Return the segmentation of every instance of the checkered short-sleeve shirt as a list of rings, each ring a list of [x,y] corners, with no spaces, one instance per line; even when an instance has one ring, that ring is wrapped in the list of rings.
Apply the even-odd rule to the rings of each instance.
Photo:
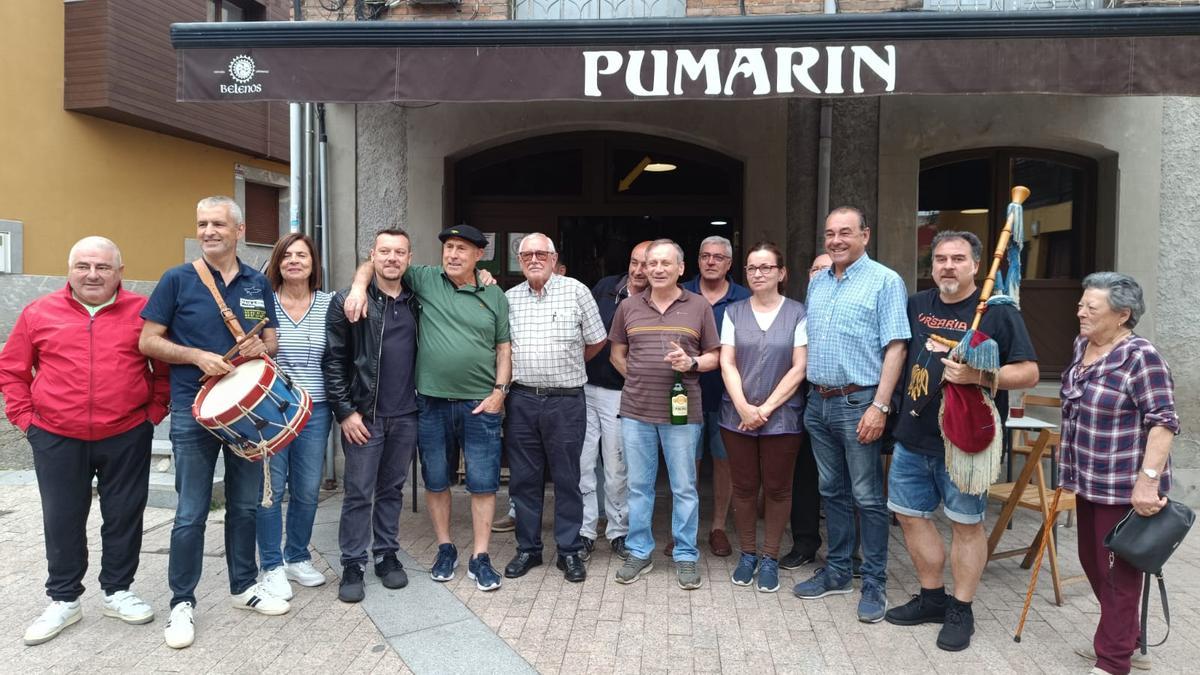
[[[509,304],[509,317],[512,342],[513,381],[526,386],[568,388],[583,386],[587,380],[584,357],[584,346],[602,342],[607,335],[595,301],[589,289],[577,280],[554,274],[546,283],[541,294],[535,293],[526,281],[506,292]]]

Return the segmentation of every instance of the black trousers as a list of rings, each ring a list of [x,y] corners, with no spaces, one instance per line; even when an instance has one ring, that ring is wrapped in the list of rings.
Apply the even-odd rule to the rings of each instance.
[[[582,390],[575,396],[539,396],[531,392],[513,389],[506,402],[505,443],[510,469],[510,496],[516,508],[516,535],[518,551],[542,552],[541,528],[544,499],[544,471],[548,466],[555,492],[554,536],[559,556],[578,553],[583,546],[579,533],[582,523],[583,509],[580,485],[580,460],[586,427],[586,404]]]
[[[793,548],[807,554],[815,555],[822,543],[819,529],[820,525],[820,498],[818,470],[809,434],[803,433],[794,469],[790,521],[793,538]]]
[[[96,441],[85,441],[61,436],[31,425],[26,436],[31,444],[42,504],[48,575],[46,584],[48,597],[56,601],[74,601],[85,591],[82,581],[88,568],[87,523],[92,499],[91,480],[97,478],[102,521],[101,534],[102,552],[99,582],[106,594],[129,589],[138,568],[143,529],[143,515],[147,500],[153,426],[147,421],[124,433]]]

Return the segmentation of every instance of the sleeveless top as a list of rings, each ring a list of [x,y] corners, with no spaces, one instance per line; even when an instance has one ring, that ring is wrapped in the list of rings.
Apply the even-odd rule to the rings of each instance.
[[[742,381],[742,387],[746,400],[753,405],[760,405],[767,399],[791,367],[796,328],[806,315],[804,304],[785,297],[783,303],[770,327],[765,331],[760,328],[748,299],[728,306],[726,316],[734,328],[735,362]],[[722,398],[719,420],[720,427],[742,434],[752,436],[802,433],[805,400],[802,385],[793,396],[776,410],[762,427],[753,431],[738,430],[740,418],[727,392]]]

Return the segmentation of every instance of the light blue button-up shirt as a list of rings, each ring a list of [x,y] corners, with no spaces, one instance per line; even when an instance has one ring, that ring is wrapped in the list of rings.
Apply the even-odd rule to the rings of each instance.
[[[808,347],[807,379],[814,384],[829,387],[840,387],[853,384],[865,387],[877,385],[880,381],[884,351],[889,343],[895,340],[908,340],[911,335],[906,313],[907,289],[899,275],[885,266],[872,260],[865,253],[845,270],[840,281],[835,275],[832,267],[820,273],[810,281],[807,297],[809,342]]]

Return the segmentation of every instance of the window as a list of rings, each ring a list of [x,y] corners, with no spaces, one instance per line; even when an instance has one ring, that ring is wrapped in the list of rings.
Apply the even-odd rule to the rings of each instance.
[[[207,0],[207,22],[227,22],[262,21],[265,16],[265,7],[254,0]]]
[[[245,202],[246,242],[252,244],[273,245],[280,236],[279,212],[280,188],[268,185],[246,181],[245,186]]]
[[[664,17],[684,17],[686,13],[686,0],[514,0],[514,18],[520,20],[555,20],[610,19]]]
[[[917,267],[918,288],[932,287],[930,276],[931,240],[937,232],[947,230],[969,231],[980,237],[984,250],[978,275],[979,282],[987,275],[995,246],[1006,219],[1012,185],[1026,185],[1032,193],[1023,206],[1023,225],[1021,310],[1035,348],[1043,378],[1055,378],[1070,361],[1072,341],[1079,328],[1073,312],[1080,293],[1080,279],[1096,269],[1097,162],[1087,157],[1033,148],[996,148],[967,151],[923,159],[918,186],[918,210],[915,220],[918,250]]]
[[[1067,10],[1095,10],[1113,6],[1115,0],[923,0],[922,9],[934,11],[948,11],[952,12],[981,11],[1001,12],[1010,11]]]

